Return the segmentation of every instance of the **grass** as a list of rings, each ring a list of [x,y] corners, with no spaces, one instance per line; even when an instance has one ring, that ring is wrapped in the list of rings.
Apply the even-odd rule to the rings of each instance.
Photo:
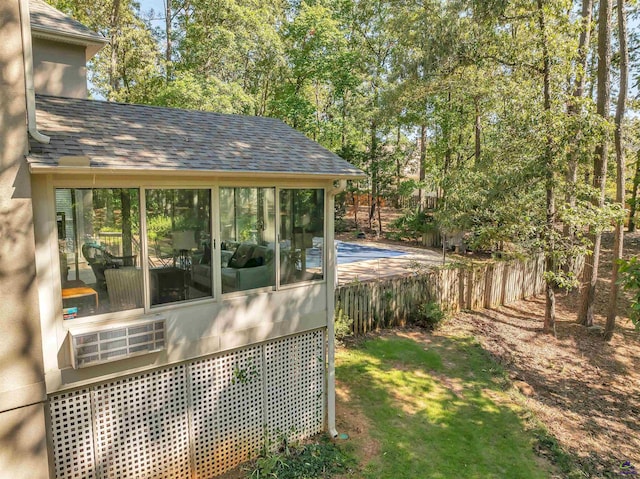
[[[348,386],[351,399],[349,406],[357,408],[368,418],[369,426],[368,436],[379,445],[379,452],[362,465],[361,477],[369,479],[462,478],[496,478],[524,479],[547,478],[552,474],[551,466],[537,457],[534,451],[536,440],[534,433],[526,428],[520,416],[521,411],[505,390],[507,383],[504,373],[471,338],[449,339],[438,338],[429,344],[395,336],[368,339],[354,348],[340,350],[337,362],[338,381]],[[353,444],[357,456],[359,444]]]

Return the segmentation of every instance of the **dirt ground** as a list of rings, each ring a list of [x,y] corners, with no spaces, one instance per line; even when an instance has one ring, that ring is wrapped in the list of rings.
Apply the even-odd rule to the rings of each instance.
[[[603,341],[601,334],[604,325],[611,277],[612,237],[609,233],[603,240],[603,261],[598,289],[596,326],[592,328],[586,328],[575,323],[577,306],[579,297],[577,293],[560,293],[557,298],[557,337],[553,338],[541,332],[544,315],[544,298],[539,298],[523,301],[493,310],[460,313],[436,334],[446,335],[465,333],[471,334],[506,367],[512,380],[525,397],[526,404],[566,450],[577,458],[586,477],[620,477],[620,464],[627,460],[640,469],[640,397],[638,393],[640,381],[640,336],[626,316],[618,317],[615,335],[610,342]],[[625,257],[640,254],[640,234],[635,233],[625,238]],[[629,298],[621,297],[618,308],[625,314]]]
[[[619,301],[620,312],[614,337],[610,342],[605,342],[602,337],[610,285],[612,249],[612,234],[605,234],[597,293],[596,322],[594,328],[586,328],[575,323],[579,295],[575,292],[557,294],[557,338],[543,334],[544,298],[536,298],[515,303],[493,310],[460,313],[434,334],[444,336],[467,334],[473,335],[507,370],[514,384],[521,392],[526,406],[557,440],[561,447],[575,458],[581,471],[580,477],[606,478],[623,476],[620,465],[627,460],[640,471],[640,336],[626,316],[629,300],[623,296]],[[355,431],[357,436],[366,436],[367,419],[349,405],[348,392],[343,386],[338,392],[338,426]],[[640,232],[625,236],[625,258],[640,254]],[[376,444],[371,444],[370,450],[363,451],[363,460],[376,454]]]

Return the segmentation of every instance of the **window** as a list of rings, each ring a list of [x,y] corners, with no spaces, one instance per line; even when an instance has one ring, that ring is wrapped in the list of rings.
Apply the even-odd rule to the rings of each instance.
[[[62,288],[63,316],[67,319],[143,307],[142,274],[140,269],[139,202],[138,189],[78,189],[62,188],[55,191],[58,246]]]
[[[221,273],[223,293],[271,286],[275,286],[275,193],[273,188],[220,188],[221,252]]]
[[[151,305],[156,305],[212,296],[211,243],[211,218],[210,211],[211,197],[209,189],[150,189],[145,191],[146,205],[146,225],[147,231]]]
[[[284,285],[324,279],[324,189],[279,189],[279,213],[276,217],[276,188],[220,187],[219,192],[220,230],[217,235],[221,271],[212,271],[213,251],[217,247],[212,235],[211,189],[148,188],[144,190],[129,188],[59,188],[55,190],[57,235],[62,289],[63,317],[69,319],[142,308],[212,297],[216,280],[224,293],[276,287],[276,272],[279,271],[279,283]],[[141,237],[141,211],[144,211],[146,237]]]
[[[324,191],[320,189],[281,189],[280,196],[280,284],[289,284],[304,281],[323,279],[324,211]]]

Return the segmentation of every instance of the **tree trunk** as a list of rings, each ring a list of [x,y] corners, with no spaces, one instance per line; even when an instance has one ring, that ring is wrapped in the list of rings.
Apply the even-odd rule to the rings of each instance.
[[[166,62],[166,80],[169,81],[172,75],[172,0],[165,0],[165,18],[166,40],[165,60]]]
[[[358,219],[359,200],[359,196],[356,191],[353,194],[354,214],[354,218],[355,228],[357,232],[359,230]]]
[[[123,256],[133,256],[133,240],[131,216],[131,199],[130,190],[126,188],[122,188],[120,191],[121,204],[122,226],[122,252]],[[125,266],[135,266],[131,260],[127,260]]]
[[[378,175],[377,152],[377,125],[375,120],[371,122],[370,155],[370,162],[371,166],[370,170],[371,176],[371,196],[369,216],[369,228],[372,229],[372,221],[375,215],[376,205],[376,200],[378,193]]]
[[[425,195],[423,183],[425,179],[426,175],[426,155],[427,129],[426,124],[423,123],[420,127],[420,146],[419,169],[419,179],[420,183],[418,193],[418,210],[421,211],[423,210],[424,195]]]
[[[581,16],[582,20],[582,27],[579,38],[578,55],[578,66],[576,70],[573,98],[570,102],[567,108],[569,115],[576,115],[579,109],[578,102],[584,94],[584,88],[587,74],[588,62],[588,55],[591,32],[591,28],[593,4],[593,0],[583,0]],[[566,181],[567,185],[566,200],[567,205],[573,209],[576,204],[576,193],[578,166],[578,155],[577,151],[573,151],[568,155],[567,164]],[[570,225],[564,225],[564,234],[572,240],[574,232]]]
[[[632,194],[630,202],[629,224],[628,229],[629,232],[635,232],[636,222],[635,218],[637,209],[636,203],[638,196],[638,191],[640,184],[640,148],[637,152],[635,171],[633,181]]]
[[[555,233],[555,185],[553,151],[553,140],[549,130],[548,121],[545,127],[547,129],[544,156],[546,199],[546,232],[545,271],[550,272],[554,270],[553,256],[555,245],[554,237]],[[551,65],[546,28],[546,21],[544,13],[542,0],[537,0],[538,14],[538,22],[540,31],[543,60],[543,90],[545,117],[548,118],[551,107],[551,94],[550,89]],[[547,276],[545,288],[545,315],[543,329],[544,333],[556,335],[555,320],[555,295],[553,278]]]
[[[119,83],[117,74],[118,60],[119,36],[118,34],[119,30],[120,12],[120,0],[114,0],[112,6],[110,22],[110,43],[111,51],[109,67],[109,83],[110,87],[109,100],[114,100],[113,94],[119,90]]]
[[[607,121],[609,116],[610,84],[610,57],[611,45],[610,30],[612,7],[610,0],[600,0],[598,30],[597,113]],[[594,314],[594,307],[600,255],[601,239],[602,233],[593,225],[590,229],[590,238],[593,244],[593,253],[590,261],[585,261],[581,295],[581,299],[578,317],[578,322],[586,326],[593,326]],[[596,148],[593,165],[593,186],[600,193],[593,200],[594,206],[601,209],[604,205],[607,164],[607,140],[604,138]]]
[[[481,140],[482,128],[481,124],[480,115],[479,99],[477,96],[474,100],[475,106],[475,122],[474,126],[475,138],[475,162],[477,166],[480,162],[481,150]]]
[[[627,42],[627,30],[624,0],[617,0],[618,33],[620,53],[620,75],[619,92],[616,109],[615,122],[615,134],[614,138],[616,155],[616,201],[624,209],[625,191],[625,161],[623,145],[623,124],[628,85],[628,62],[629,56]],[[610,340],[613,335],[617,313],[617,307],[619,287],[617,283],[619,266],[618,260],[622,259],[624,234],[624,224],[621,220],[616,223],[615,232],[611,285],[607,318],[604,334],[605,340]]]
[[[382,237],[383,231],[381,219],[381,206],[379,197],[376,201],[377,203],[377,209],[378,229],[378,237]]]

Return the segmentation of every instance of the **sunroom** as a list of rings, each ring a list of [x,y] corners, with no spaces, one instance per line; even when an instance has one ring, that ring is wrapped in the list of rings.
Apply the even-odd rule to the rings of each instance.
[[[157,467],[154,456],[167,454],[166,444],[184,444],[167,463],[172,469],[186,461],[190,464],[174,477],[212,477],[245,460],[263,444],[266,431],[274,437],[286,430],[300,438],[334,427],[331,325],[334,307],[335,261],[333,234],[334,197],[347,180],[363,177],[361,171],[278,120],[46,96],[37,97],[38,130],[51,138],[50,144],[32,142],[28,158],[32,181],[37,275],[43,336],[43,356],[50,414],[54,469],[57,477],[69,477],[86,467],[86,475],[122,460],[140,469],[140,456],[149,457],[149,468]],[[82,430],[87,458],[68,450],[67,443]],[[127,465],[113,469],[114,477],[125,477]],[[148,442],[151,424],[160,439]]]
[[[63,320],[93,316],[98,317],[133,309],[150,310],[160,306],[195,300],[212,299],[222,294],[241,293],[257,289],[271,290],[298,283],[323,281],[325,273],[324,250],[325,243],[324,188],[259,186],[203,185],[196,187],[150,187],[141,182],[139,187],[55,187],[56,222],[60,265]],[[213,250],[219,256],[213,259]]]

